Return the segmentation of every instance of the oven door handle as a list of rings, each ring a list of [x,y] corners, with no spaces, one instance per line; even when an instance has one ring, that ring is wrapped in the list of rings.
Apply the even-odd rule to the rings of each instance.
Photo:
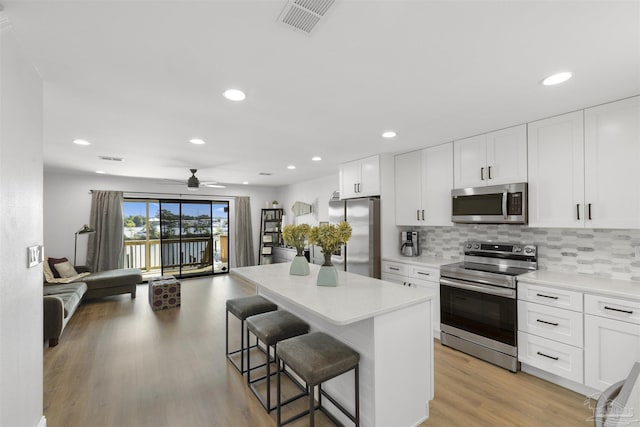
[[[487,287],[445,278],[440,278],[440,284],[443,285],[488,294],[515,299],[516,297],[516,290],[508,288],[493,287],[489,288]]]

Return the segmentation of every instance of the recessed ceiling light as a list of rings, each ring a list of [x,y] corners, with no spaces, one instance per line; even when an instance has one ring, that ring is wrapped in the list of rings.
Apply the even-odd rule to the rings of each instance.
[[[382,133],[382,137],[385,138],[392,138],[396,137],[397,133],[394,131],[386,131]]]
[[[312,161],[320,161],[323,159],[319,156],[314,156],[313,158],[312,156]]]
[[[85,146],[91,145],[91,143],[85,140],[81,139],[74,139],[73,142],[75,144]]]
[[[246,97],[245,93],[243,91],[236,89],[229,89],[223,92],[223,96],[228,99],[234,101],[243,101]]]
[[[106,172],[101,170],[99,170],[94,173],[98,174],[106,174]]]
[[[250,183],[247,181],[242,182],[243,185],[247,185]]]
[[[568,80],[572,77],[572,73],[568,72],[562,72],[546,77],[542,82],[542,84],[546,86],[555,85],[561,83],[562,83]]]
[[[196,145],[204,145],[205,143],[205,141],[201,139],[197,138],[193,138],[195,139],[190,139],[189,142]]]
[[[294,165],[288,165],[287,168],[291,170],[297,169],[296,168],[296,166]]]

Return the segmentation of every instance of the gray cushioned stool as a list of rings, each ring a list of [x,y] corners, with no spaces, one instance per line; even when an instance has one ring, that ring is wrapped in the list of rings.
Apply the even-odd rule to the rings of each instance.
[[[255,346],[245,348],[244,345],[245,322],[246,318],[254,315],[277,310],[277,305],[259,295],[226,300],[226,326],[225,347],[227,357],[238,370],[243,374],[247,371],[244,368],[244,350],[248,351]],[[241,321],[241,334],[240,349],[229,352],[229,314],[230,312]],[[235,362],[231,356],[240,352],[241,354],[240,366]]]
[[[276,407],[271,405],[271,392],[270,388],[271,384],[270,380],[272,375],[269,362],[270,347],[274,347],[274,354],[276,353],[278,342],[290,338],[308,333],[310,325],[288,311],[280,310],[270,312],[256,315],[247,318],[246,321],[247,332],[246,336],[248,348],[250,339],[250,333],[253,333],[257,339],[266,345],[266,353],[267,357],[266,370],[266,375],[253,379],[251,377],[251,367],[250,352],[247,352],[247,383],[254,394],[268,413]],[[266,380],[266,399],[265,401],[253,384]],[[290,400],[294,400],[302,396],[306,395],[306,388],[298,383],[294,378],[290,377],[304,392]],[[277,371],[280,368],[278,364]]]
[[[359,427],[359,353],[336,339],[322,332],[313,333],[292,338],[279,343],[276,354],[276,362],[278,366],[281,361],[306,382],[308,389],[309,409],[298,414],[284,421],[281,420],[281,385],[280,370],[278,370],[277,381],[277,427],[282,426],[300,418],[309,413],[309,426],[314,427],[314,410],[319,409],[323,412],[337,425],[342,424],[322,406],[322,397],[325,397]],[[355,414],[350,414],[344,407],[325,391],[322,388],[322,383],[349,371],[355,369]],[[318,406],[315,406],[314,397],[314,388],[317,384],[318,388]]]

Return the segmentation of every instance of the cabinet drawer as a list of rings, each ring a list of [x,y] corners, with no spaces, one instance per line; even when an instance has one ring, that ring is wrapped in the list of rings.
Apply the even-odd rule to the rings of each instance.
[[[518,299],[529,301],[549,306],[562,308],[579,312],[583,312],[583,293],[579,292],[538,285],[519,281],[518,284]]]
[[[405,264],[382,261],[382,272],[392,274],[404,276],[408,276],[408,266]]]
[[[583,383],[583,350],[579,348],[523,332],[518,332],[518,360],[532,366],[579,383]]]
[[[627,301],[615,298],[585,294],[585,313],[616,320],[620,320],[637,324],[640,324],[640,302],[636,301]]]
[[[423,267],[411,266],[409,269],[409,276],[413,278],[425,280],[433,282],[439,282],[440,273],[438,269],[431,268],[427,267]]]
[[[518,326],[519,330],[545,338],[554,340],[577,347],[583,348],[583,317],[582,313],[567,310],[519,300],[518,303]]]

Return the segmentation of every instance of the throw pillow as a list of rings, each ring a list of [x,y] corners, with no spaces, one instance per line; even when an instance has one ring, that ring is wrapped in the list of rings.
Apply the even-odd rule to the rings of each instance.
[[[58,263],[54,265],[54,269],[58,272],[61,278],[67,278],[75,276],[78,274],[74,267],[67,261],[65,262]]]
[[[54,258],[48,257],[47,260],[49,266],[54,278],[61,278],[61,276],[57,270],[56,271],[55,265],[60,263],[67,262],[69,261],[66,257],[60,258]]]

